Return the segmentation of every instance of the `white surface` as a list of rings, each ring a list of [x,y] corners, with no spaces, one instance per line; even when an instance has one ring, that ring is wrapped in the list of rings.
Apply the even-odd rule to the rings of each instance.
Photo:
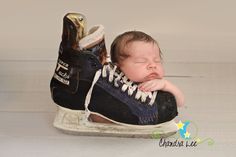
[[[235,156],[236,140],[236,130],[235,115],[236,105],[235,101],[236,95],[236,54],[236,34],[235,7],[236,1],[232,0],[218,1],[210,0],[198,1],[180,0],[175,2],[154,0],[146,1],[123,0],[117,1],[102,0],[98,1],[79,0],[67,1],[33,1],[27,0],[19,1],[10,0],[1,2],[0,9],[0,89],[0,157],[21,157],[46,156],[50,157],[91,156],[111,157],[122,156],[169,156],[212,156],[216,157],[227,156]],[[206,142],[194,148],[165,148],[159,147],[159,140],[75,136],[63,134],[51,126],[56,112],[56,106],[50,99],[49,82],[55,68],[62,27],[62,18],[66,12],[81,12],[87,16],[89,27],[101,23],[105,28],[108,49],[111,42],[118,33],[132,29],[142,30],[154,36],[160,43],[164,55],[167,78],[180,87],[186,95],[186,107],[179,110],[179,115],[176,120],[190,120],[197,124],[198,136],[202,138],[212,138],[216,143],[212,146],[208,146]]]
[[[194,148],[164,148],[159,146],[159,141],[154,139],[137,139],[121,138],[99,137],[93,137],[66,135],[52,127],[53,120],[55,115],[56,108],[50,97],[49,88],[49,82],[54,68],[55,62],[23,62],[19,61],[9,62],[0,62],[1,67],[8,67],[8,70],[1,70],[0,109],[0,156],[8,157],[19,156],[90,156],[94,155],[99,156],[142,156],[146,155],[153,156],[162,155],[167,156],[172,155],[179,156],[183,155],[202,156],[208,156],[214,154],[214,156],[232,156],[235,152],[236,140],[235,109],[236,85],[235,81],[236,75],[232,70],[236,68],[236,64],[201,64],[169,63],[166,67],[167,75],[172,76],[167,78],[179,86],[184,91],[186,98],[186,108],[179,109],[180,113],[176,120],[190,120],[196,123],[199,130],[198,136],[202,138],[212,138],[216,143],[212,146],[208,146],[206,142]],[[178,74],[182,77],[173,76]]]

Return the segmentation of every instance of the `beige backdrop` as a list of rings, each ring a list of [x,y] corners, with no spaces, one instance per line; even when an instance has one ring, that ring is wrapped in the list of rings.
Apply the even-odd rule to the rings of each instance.
[[[1,60],[55,60],[62,29],[62,17],[68,12],[79,12],[87,15],[88,27],[98,24],[104,24],[106,31],[107,46],[109,50],[111,42],[116,35],[126,30],[142,30],[154,36],[160,43],[165,55],[166,62],[236,62],[235,52],[236,48],[236,9],[235,11],[236,1],[232,0],[180,0],[176,1],[166,0],[148,0],[144,1],[130,0],[101,0],[97,1],[89,0],[72,0],[68,1],[56,0],[20,0],[2,0],[0,7],[0,19],[1,24],[0,29],[0,56]]]

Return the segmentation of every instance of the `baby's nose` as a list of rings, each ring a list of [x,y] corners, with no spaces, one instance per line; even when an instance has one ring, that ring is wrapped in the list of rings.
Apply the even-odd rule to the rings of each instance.
[[[156,69],[157,67],[158,66],[154,63],[150,63],[148,66],[148,69]]]

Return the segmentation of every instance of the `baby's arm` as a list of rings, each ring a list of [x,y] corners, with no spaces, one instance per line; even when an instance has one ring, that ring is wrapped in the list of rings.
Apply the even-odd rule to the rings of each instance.
[[[170,82],[164,79],[156,79],[152,80],[149,81],[145,82],[144,82],[139,85],[139,89],[142,91],[147,92],[158,90],[161,90],[166,91],[171,93],[175,96],[178,108],[179,107],[180,107],[184,105],[184,96],[182,92],[174,85]]]

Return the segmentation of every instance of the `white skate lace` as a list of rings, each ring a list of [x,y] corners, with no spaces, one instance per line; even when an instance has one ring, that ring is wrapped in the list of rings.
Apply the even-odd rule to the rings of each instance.
[[[108,64],[109,65],[104,65],[104,66],[102,70],[102,77],[108,77],[109,82],[114,82],[114,86],[117,87],[119,87],[118,80],[122,86],[121,89],[124,92],[128,91],[127,92],[129,96],[131,96],[137,91],[135,95],[135,99],[140,100],[142,101],[140,102],[146,102],[148,97],[150,100],[148,104],[151,105],[155,102],[155,99],[157,94],[156,90],[155,92],[143,92],[140,90],[138,88],[137,84],[135,84],[126,77],[123,72],[118,73],[116,69],[117,69],[117,66],[115,64],[112,68],[112,66]]]

